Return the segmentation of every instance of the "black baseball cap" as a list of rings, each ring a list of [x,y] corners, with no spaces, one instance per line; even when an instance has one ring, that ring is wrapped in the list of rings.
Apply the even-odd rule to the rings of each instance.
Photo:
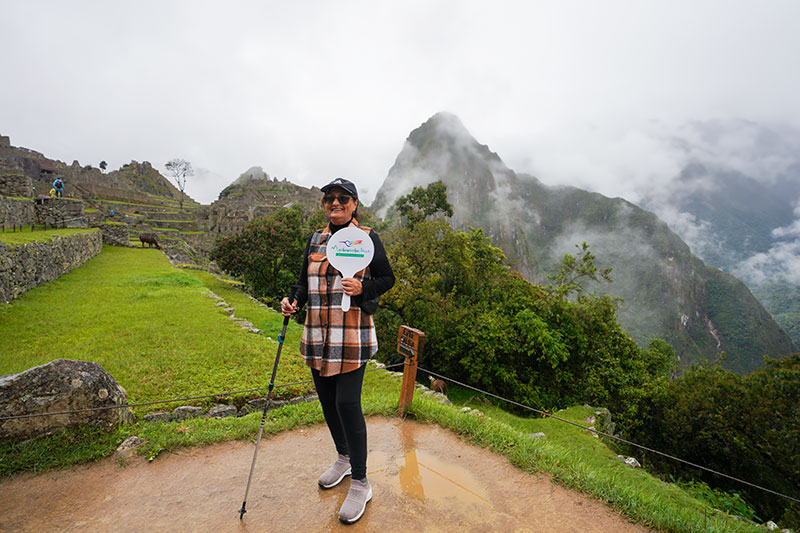
[[[351,181],[341,178],[337,178],[332,181],[321,188],[323,193],[327,192],[331,189],[337,187],[342,189],[356,198],[358,197],[357,189],[355,185]]]

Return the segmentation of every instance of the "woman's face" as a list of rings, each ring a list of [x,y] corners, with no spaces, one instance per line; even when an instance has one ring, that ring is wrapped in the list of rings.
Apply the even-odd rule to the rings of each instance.
[[[322,205],[329,220],[335,225],[343,225],[349,222],[358,204],[358,200],[354,198],[348,193],[342,189],[335,187],[326,192],[322,201]],[[344,198],[340,199],[340,197],[345,197],[350,200],[343,204]],[[331,199],[331,202],[326,202],[326,199]]]

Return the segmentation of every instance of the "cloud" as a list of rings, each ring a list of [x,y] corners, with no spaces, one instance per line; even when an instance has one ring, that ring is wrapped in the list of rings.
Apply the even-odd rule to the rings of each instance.
[[[784,281],[800,285],[800,240],[776,243],[768,252],[756,254],[738,264],[734,270],[733,274],[751,284],[760,285],[767,282]]]
[[[797,200],[794,213],[798,218],[789,225],[773,229],[771,234],[777,240],[767,252],[755,254],[736,265],[733,273],[751,284],[760,285],[768,282],[785,281],[794,284],[800,285],[800,199]]]
[[[654,119],[681,123],[696,119],[744,117],[760,122],[780,120],[800,125],[796,96],[800,91],[800,71],[786,66],[799,63],[800,35],[793,24],[800,16],[797,2],[777,0],[766,10],[749,1],[668,2],[656,9],[632,0],[611,0],[600,4],[542,3],[410,0],[401,4],[353,1],[292,3],[243,1],[223,6],[207,1],[167,3],[145,0],[134,4],[44,1],[5,3],[0,30],[0,71],[9,74],[0,87],[0,123],[12,140],[64,161],[108,162],[113,169],[132,159],[159,162],[180,156],[220,177],[203,183],[212,198],[245,169],[260,164],[268,173],[309,187],[339,175],[351,178],[365,191],[377,191],[410,129],[441,109],[454,111],[516,170],[536,173],[546,182],[566,183],[632,199],[647,176],[655,181],[670,174],[676,148],[658,151],[640,125]],[[36,21],[36,31],[19,21]]]

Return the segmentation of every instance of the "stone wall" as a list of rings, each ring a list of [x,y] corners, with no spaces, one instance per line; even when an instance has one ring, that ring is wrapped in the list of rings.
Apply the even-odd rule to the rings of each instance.
[[[82,201],[65,198],[37,198],[35,201],[35,207],[37,223],[60,228],[84,228],[88,227],[86,216],[84,214],[84,205]]]
[[[25,175],[21,170],[11,169],[0,169],[0,196],[33,197],[33,188],[31,179]]]
[[[101,229],[104,244],[119,246],[131,247],[130,241],[130,227],[128,224],[108,222],[97,226]]]
[[[29,290],[46,282],[56,279],[67,272],[83,264],[101,252],[102,246],[102,233],[96,230],[88,233],[54,238],[54,240],[13,246],[0,242],[0,302],[8,302]]]
[[[0,197],[0,226],[4,231],[12,228],[32,225],[35,221],[35,212],[33,200],[20,200]]]

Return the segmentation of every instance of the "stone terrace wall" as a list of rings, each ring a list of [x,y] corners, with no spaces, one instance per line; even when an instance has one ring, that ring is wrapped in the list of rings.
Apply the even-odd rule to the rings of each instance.
[[[14,227],[29,226],[35,222],[35,212],[33,200],[19,200],[0,197],[0,228],[7,230]]]
[[[105,244],[119,246],[131,247],[130,241],[130,227],[128,224],[118,223],[103,223],[98,226],[101,230],[103,237],[103,241]]]
[[[33,197],[33,188],[32,181],[29,177],[24,175],[21,170],[0,169],[0,196]]]
[[[55,279],[84,263],[101,252],[102,246],[102,235],[100,231],[91,231],[90,233],[80,234],[63,237],[55,237],[53,241],[39,242],[12,246],[0,241],[0,302],[8,302],[34,287]]]
[[[69,228],[84,228],[88,227],[87,219],[84,213],[84,205],[82,201],[65,198],[37,198],[35,201],[35,207],[37,222],[51,226]]]

